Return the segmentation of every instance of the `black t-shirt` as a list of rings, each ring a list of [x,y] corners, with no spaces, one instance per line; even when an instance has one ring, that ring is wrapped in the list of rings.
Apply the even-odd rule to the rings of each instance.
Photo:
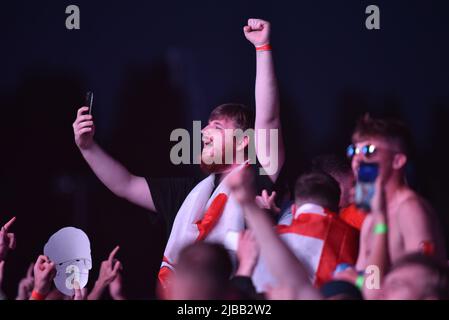
[[[182,204],[192,189],[202,180],[207,176],[199,176],[197,177],[169,178],[146,178],[153,200],[154,204],[159,216],[164,220],[167,230],[167,237],[169,236],[177,213],[179,210]],[[276,190],[278,195],[278,200],[281,198],[279,192],[281,188],[277,187],[280,179],[274,184],[268,175],[259,175],[259,166],[255,165],[249,166],[254,170],[255,184],[257,194],[259,194],[265,189],[270,193],[274,190]],[[217,187],[219,182],[219,177],[217,174],[215,181],[215,187]]]

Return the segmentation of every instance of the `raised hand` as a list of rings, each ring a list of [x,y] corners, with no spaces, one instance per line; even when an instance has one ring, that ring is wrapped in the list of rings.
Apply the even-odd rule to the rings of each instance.
[[[251,230],[246,230],[240,233],[237,252],[237,256],[239,264],[236,274],[238,276],[242,276],[251,277],[259,257],[259,247],[255,239]]]
[[[259,19],[248,19],[248,25],[244,27],[244,33],[246,38],[256,47],[268,44],[270,43],[270,23],[266,21]]]
[[[108,259],[102,262],[101,265],[99,275],[94,287],[87,298],[89,300],[99,300],[107,286],[109,286],[119,276],[119,272],[122,270],[122,266],[120,262],[115,257],[120,247],[116,246],[109,255]]]
[[[16,219],[14,216],[13,218],[9,220],[6,224],[1,227],[0,232],[0,261],[5,260],[6,256],[9,251],[14,249],[16,245],[16,241],[14,233],[10,233],[9,230]]]
[[[93,143],[93,139],[95,131],[95,127],[92,115],[84,114],[84,113],[88,112],[89,108],[87,107],[81,107],[77,112],[77,117],[73,125],[74,134],[75,138],[75,142],[80,149],[88,149]]]
[[[262,209],[272,210],[270,211],[274,212],[272,213],[279,214],[281,210],[276,204],[275,201],[276,196],[276,192],[274,190],[269,196],[267,190],[263,190],[261,195],[260,196],[256,196],[256,202],[258,206]]]
[[[114,300],[125,300],[123,293],[122,278],[120,271],[115,278],[109,285],[109,292],[111,296]]]
[[[76,281],[72,284],[74,285],[74,293],[73,300],[86,300],[87,296],[87,288],[80,288],[80,285],[78,281]]]
[[[30,298],[34,285],[34,277],[33,275],[34,263],[31,263],[27,271],[27,273],[25,277],[19,282],[18,289],[18,293],[16,299],[17,300],[27,300]]]
[[[115,254],[116,255],[120,247],[116,246],[112,252],[110,254],[108,260],[103,261],[101,265],[100,272],[98,280],[100,282],[106,286],[108,285],[115,279],[122,267],[121,262],[116,259],[115,258]]]
[[[47,295],[49,292],[51,287],[51,283],[54,278],[56,274],[56,270],[55,265],[47,256],[40,255],[37,260],[34,266],[34,290],[41,295]]]

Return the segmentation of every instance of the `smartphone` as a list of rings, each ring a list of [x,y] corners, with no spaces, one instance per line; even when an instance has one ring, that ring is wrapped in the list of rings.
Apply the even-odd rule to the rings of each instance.
[[[362,162],[359,167],[358,173],[358,177],[355,188],[355,202],[357,207],[366,211],[371,211],[371,201],[374,195],[375,191],[375,182],[378,176],[379,172],[379,167],[377,163],[368,163]]]
[[[93,93],[92,91],[88,91],[86,95],[86,99],[85,104],[89,109],[88,114],[90,115],[92,114],[93,98]]]

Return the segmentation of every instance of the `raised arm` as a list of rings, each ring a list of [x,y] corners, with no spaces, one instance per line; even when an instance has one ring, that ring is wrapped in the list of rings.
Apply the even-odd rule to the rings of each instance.
[[[382,283],[385,274],[387,273],[389,265],[388,240],[388,232],[387,207],[385,201],[385,191],[382,182],[378,179],[376,183],[375,193],[373,197],[371,206],[372,208],[370,215],[372,215],[373,223],[370,232],[372,232],[372,237],[371,249],[367,258],[365,268],[370,267],[375,267],[378,269],[380,278],[378,282]],[[378,294],[378,288],[373,288],[365,284],[362,291],[365,299],[376,299]],[[365,273],[365,279],[368,279],[369,275]],[[365,271],[369,271],[366,268]]]
[[[108,259],[101,263],[99,275],[97,280],[92,290],[87,297],[87,300],[100,300],[103,293],[108,286],[116,279],[120,272],[122,268],[122,263],[115,258],[115,256],[120,248],[117,245],[109,255]]]
[[[4,270],[5,261],[3,260],[1,261],[0,262],[0,300],[6,300],[7,298],[5,294],[4,294],[2,290],[2,286]]]
[[[255,194],[252,185],[253,178],[247,170],[241,170],[241,172],[234,174],[230,177],[229,182],[233,194],[240,203],[244,209],[245,217],[259,245],[261,257],[276,280],[281,288],[287,288],[295,291],[295,296],[299,299],[320,299],[322,298],[318,291],[314,288],[307,275],[306,271],[301,263],[277,234],[271,221],[267,214],[255,204]]]
[[[297,289],[297,299],[321,299],[320,294],[312,285],[303,266],[293,253],[281,239],[276,232],[267,213],[262,210],[254,203],[248,203],[243,206],[246,219],[258,242],[260,247],[262,257],[266,263],[268,268],[272,274],[277,280],[280,286]]]
[[[362,292],[365,299],[378,299],[379,287],[383,280],[384,275],[388,272],[389,265],[388,236],[388,219],[387,208],[385,198],[385,190],[380,179],[376,181],[375,193],[371,200],[371,211],[366,218],[363,224],[360,237],[360,244],[358,260],[355,268],[349,268],[336,274],[333,278],[350,282],[358,286]],[[365,272],[362,275],[357,272]]]
[[[278,86],[274,68],[273,58],[270,43],[270,23],[266,21],[258,19],[248,19],[248,25],[244,27],[245,36],[256,48],[256,80],[255,89],[256,111],[255,125],[256,137],[258,133],[257,129],[267,129],[266,142],[260,146],[256,143],[256,153],[259,161],[270,177],[273,182],[276,180],[283,165],[285,159],[280,117],[280,107]],[[270,128],[277,130],[277,140],[272,141],[278,144],[276,151],[270,141],[276,136],[269,137]],[[276,158],[271,152],[270,146],[278,155]]]
[[[6,256],[9,251],[14,249],[16,244],[15,235],[14,233],[9,232],[13,224],[17,217],[13,217],[5,224],[1,226],[0,231],[0,262],[4,260],[5,260]]]
[[[358,256],[356,264],[356,270],[363,270],[367,267],[367,262],[370,250],[371,238],[372,227],[374,222],[372,215],[367,215],[363,222],[363,224],[360,232],[359,243],[359,249]]]
[[[122,165],[105,152],[93,139],[95,130],[94,122],[92,115],[84,114],[89,108],[83,107],[78,110],[76,119],[73,124],[73,128],[75,137],[75,141],[84,158],[101,182],[116,195],[138,205],[153,211],[156,211],[155,207],[148,184],[144,178],[133,175]]]
[[[46,256],[40,255],[34,265],[34,288],[30,298],[30,300],[44,300],[50,291],[53,280],[56,275],[56,271],[55,264]]]

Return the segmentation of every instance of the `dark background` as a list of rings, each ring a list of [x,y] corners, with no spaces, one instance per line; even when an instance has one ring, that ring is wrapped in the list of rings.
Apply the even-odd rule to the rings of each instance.
[[[93,263],[90,285],[94,283],[100,263],[118,243],[122,246],[119,255],[124,265],[125,292],[131,299],[151,298],[165,239],[163,223],[148,218],[150,213],[114,196],[95,177],[83,160],[73,141],[72,123],[88,89],[95,92],[94,107],[98,143],[135,173],[140,175],[167,176],[191,174],[196,169],[189,167],[174,167],[169,163],[170,131],[179,127],[192,128],[192,120],[206,120],[211,109],[221,103],[235,101],[254,106],[255,55],[253,47],[244,38],[242,28],[249,17],[261,17],[272,22],[273,30],[272,39],[282,99],[282,113],[290,174],[291,178],[304,169],[311,157],[324,152],[344,153],[356,118],[367,111],[377,115],[397,115],[409,124],[415,140],[416,156],[410,167],[410,181],[415,188],[429,199],[440,215],[447,234],[448,226],[446,203],[449,194],[447,162],[449,124],[449,3],[445,1],[388,1],[331,0],[327,1],[113,1],[9,1],[0,5],[1,64],[0,91],[0,224],[14,215],[18,217],[13,229],[18,239],[17,249],[11,254],[6,265],[4,289],[11,297],[15,297],[18,280],[25,274],[28,264],[36,259],[50,235],[61,228],[70,225],[81,227],[91,238]],[[381,14],[381,30],[371,32],[365,28],[365,8],[371,4],[379,5]],[[79,5],[81,13],[81,30],[67,30],[65,8],[71,4]]]

